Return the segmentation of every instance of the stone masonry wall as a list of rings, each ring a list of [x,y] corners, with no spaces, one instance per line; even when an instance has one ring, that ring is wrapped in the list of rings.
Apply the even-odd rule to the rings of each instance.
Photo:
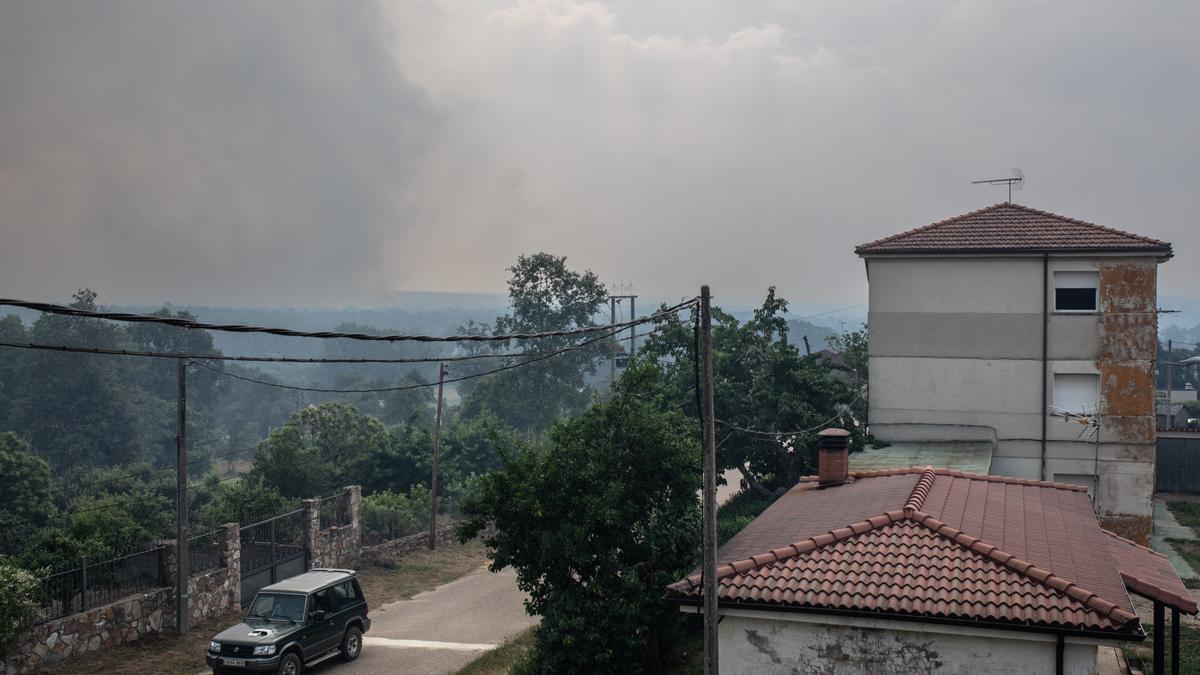
[[[176,627],[176,599],[173,585],[133,595],[112,603],[32,627],[26,631],[10,646],[4,662],[4,674],[9,675],[33,672],[69,657],[134,642],[150,634],[175,631]],[[238,606],[240,586],[240,540],[238,524],[222,525],[221,558],[224,566],[188,578],[190,621],[197,622]],[[162,566],[163,578],[174,580],[177,559],[175,541],[165,542]]]
[[[104,649],[136,641],[149,634],[176,630],[176,595],[173,585],[126,597],[116,602],[32,627],[24,632],[8,648],[3,664],[4,675],[12,675],[33,672],[70,656]],[[222,567],[191,576],[188,581],[189,623],[196,623],[240,606],[241,567],[240,530],[238,523],[221,525],[220,552]],[[345,498],[349,500],[350,524],[321,530],[320,525],[320,500],[305,500],[304,541],[309,557],[308,567],[345,567],[354,565],[362,552],[361,487],[349,486]],[[175,541],[166,542],[161,564],[162,577],[174,583],[177,560]],[[394,541],[376,548],[391,551],[410,551],[424,545],[428,536],[423,534]],[[438,532],[439,543],[452,537],[450,527]]]
[[[361,486],[348,486],[345,498],[349,500],[349,511],[352,521],[347,525],[334,526],[321,530],[319,518],[319,500],[313,499],[304,501],[306,532],[306,540],[308,544],[310,567],[323,567],[332,568],[347,567],[356,563],[361,552],[362,533],[361,510]]]
[[[427,531],[402,537],[370,547],[363,547],[362,552],[374,552],[391,554],[410,552],[427,548],[429,537]],[[455,542],[454,525],[446,525],[438,528],[435,532],[435,540],[438,547]]]

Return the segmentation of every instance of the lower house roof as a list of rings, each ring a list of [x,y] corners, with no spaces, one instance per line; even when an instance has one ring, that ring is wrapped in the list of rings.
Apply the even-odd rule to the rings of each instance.
[[[783,610],[868,612],[880,617],[946,620],[1105,635],[1139,640],[1143,635],[1127,592],[1133,591],[1193,614],[1197,606],[1165,558],[1132,542],[1110,535],[1100,528],[1085,488],[1071,485],[966,473],[954,470],[912,467],[853,474],[850,483],[824,488],[807,479],[789,491],[718,551],[719,604]],[[668,586],[668,596],[680,602],[698,602],[703,598],[699,573]]]

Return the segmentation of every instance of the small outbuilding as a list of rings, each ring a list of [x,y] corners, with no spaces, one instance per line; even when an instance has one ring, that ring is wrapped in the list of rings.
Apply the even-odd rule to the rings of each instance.
[[[774,673],[1098,673],[1098,646],[1145,640],[1147,635],[1131,601],[1130,592],[1152,599],[1156,620],[1155,658],[1163,662],[1164,610],[1172,609],[1172,627],[1178,627],[1179,613],[1196,614],[1197,606],[1166,557],[1101,529],[1085,487],[927,467],[852,473],[847,470],[848,438],[842,430],[827,430],[822,441],[820,476],[802,480],[718,551],[719,664],[722,675]],[[699,573],[668,586],[668,595],[687,611],[697,611],[704,601]]]

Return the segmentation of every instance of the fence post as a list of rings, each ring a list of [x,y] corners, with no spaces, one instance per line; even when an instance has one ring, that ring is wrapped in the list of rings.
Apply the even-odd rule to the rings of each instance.
[[[81,565],[81,611],[86,611],[88,608],[87,572],[87,556],[82,556]]]
[[[229,589],[228,607],[240,609],[241,570],[240,565],[240,523],[224,523],[222,527],[224,539],[221,549],[221,556],[227,572],[227,582]]]
[[[361,511],[362,491],[360,485],[352,485],[347,488],[347,498],[349,503],[351,534],[352,540],[350,554],[353,558],[357,558],[361,553],[363,533],[363,525],[361,517]]]
[[[303,500],[303,511],[302,518],[303,536],[306,559],[306,569],[313,567],[320,567],[322,563],[319,547],[320,521],[320,498],[311,498]]]

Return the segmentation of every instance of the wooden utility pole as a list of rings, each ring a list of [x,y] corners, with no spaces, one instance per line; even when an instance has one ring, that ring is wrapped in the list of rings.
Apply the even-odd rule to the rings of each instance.
[[[435,427],[431,485],[431,497],[429,535],[428,545],[430,550],[436,549],[437,482],[440,448],[440,432],[442,417],[443,396],[444,382],[447,369],[445,363],[439,363],[439,375],[435,421]]]
[[[803,337],[804,346],[805,344],[806,355],[811,356],[812,353],[808,337],[806,334]]]
[[[188,633],[189,603],[188,583],[189,573],[188,539],[189,535],[188,512],[189,508],[188,491],[188,467],[186,433],[187,417],[186,374],[188,359],[180,357],[177,362],[178,395],[177,410],[177,505],[176,568],[176,617],[178,634],[182,635]]]
[[[716,504],[715,500],[716,480],[714,378],[711,332],[710,290],[708,284],[701,287],[700,318],[700,348],[702,393],[701,412],[703,427],[703,548],[702,593],[704,620],[704,675],[718,675],[718,608],[716,566]]]
[[[630,325],[630,359],[632,360],[636,355],[636,325]],[[635,307],[636,295],[629,295],[630,305],[630,320],[632,321],[636,320],[636,309]]]

